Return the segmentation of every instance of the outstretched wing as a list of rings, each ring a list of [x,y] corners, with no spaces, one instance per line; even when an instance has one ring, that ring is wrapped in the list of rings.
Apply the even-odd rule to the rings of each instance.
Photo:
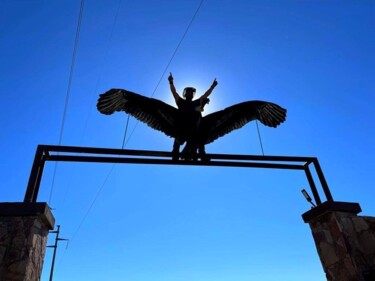
[[[97,103],[97,109],[103,114],[109,115],[117,111],[123,111],[131,115],[154,129],[162,132],[171,137],[176,137],[177,131],[178,110],[175,108],[159,100],[147,97],[122,89],[112,89],[101,95],[100,96]]]
[[[200,141],[206,144],[210,143],[222,136],[242,127],[252,120],[258,120],[267,126],[276,128],[280,124],[285,121],[287,110],[273,103],[262,101],[248,101],[241,103],[229,107],[225,109],[208,115],[203,117],[200,129]]]

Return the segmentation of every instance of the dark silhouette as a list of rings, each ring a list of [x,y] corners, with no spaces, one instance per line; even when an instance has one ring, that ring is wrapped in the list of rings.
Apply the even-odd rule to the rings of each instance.
[[[178,95],[173,83],[173,77],[171,74],[168,78],[170,85],[171,91],[175,99],[178,109],[156,99],[150,98],[122,89],[112,89],[101,95],[98,100],[97,107],[100,112],[104,114],[109,115],[117,111],[124,111],[139,120],[145,123],[153,129],[158,130],[175,139],[173,147],[173,160],[179,160],[179,146],[187,142],[181,154],[181,158],[188,160],[198,160],[197,150],[201,160],[208,160],[206,156],[204,146],[233,131],[242,127],[252,120],[258,120],[267,126],[274,128],[286,120],[286,109],[270,102],[260,101],[249,101],[240,103],[229,107],[223,110],[202,117],[201,113],[204,107],[209,101],[207,97],[211,94],[217,83],[216,78],[208,90],[199,99],[193,100],[195,89],[191,87],[184,88],[183,99]]]
[[[173,81],[174,80],[171,72],[168,78],[170,86],[170,89],[175,100],[177,106],[180,111],[180,126],[183,130],[183,134],[179,137],[175,138],[173,146],[173,160],[178,160],[180,146],[187,142],[182,153],[182,158],[187,159],[193,158],[196,161],[196,153],[198,148],[201,159],[205,159],[205,148],[203,143],[199,143],[199,129],[202,119],[202,114],[204,107],[209,101],[208,97],[212,92],[218,83],[215,78],[210,88],[198,99],[193,100],[196,90],[194,87],[186,87],[183,92],[184,99],[180,97],[175,88]]]

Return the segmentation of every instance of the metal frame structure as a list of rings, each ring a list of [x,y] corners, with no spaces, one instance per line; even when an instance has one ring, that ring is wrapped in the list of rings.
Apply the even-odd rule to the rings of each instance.
[[[169,165],[211,166],[228,167],[262,168],[296,170],[303,170],[309,183],[316,205],[322,204],[318,191],[309,167],[311,163],[314,167],[327,201],[332,202],[334,201],[317,158],[313,157],[277,156],[236,155],[222,154],[207,154],[211,161],[187,161],[181,160],[177,161],[173,161],[171,152],[141,150],[117,149],[67,146],[38,145],[35,156],[27,188],[23,202],[37,202],[38,193],[46,160],[47,161],[82,162],[109,163],[146,164]]]

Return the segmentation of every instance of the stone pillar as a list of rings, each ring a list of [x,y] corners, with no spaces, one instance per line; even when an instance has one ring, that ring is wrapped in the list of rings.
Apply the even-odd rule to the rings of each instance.
[[[332,281],[375,281],[375,217],[356,216],[361,210],[359,203],[333,202],[326,202],[301,215],[305,223],[309,223],[316,246],[327,280]]]
[[[0,203],[0,281],[40,281],[48,234],[49,230],[53,229],[55,221],[50,209],[46,203]]]

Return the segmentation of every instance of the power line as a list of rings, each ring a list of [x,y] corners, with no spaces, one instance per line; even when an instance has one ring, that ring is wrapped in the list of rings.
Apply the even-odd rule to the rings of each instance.
[[[72,62],[69,79],[67,93],[66,97],[62,124],[61,128],[59,141],[59,145],[61,145],[66,116],[67,108],[72,80],[75,62],[76,56],[76,51],[78,44],[79,35],[81,24],[84,4],[84,0],[81,0],[81,5],[74,46]],[[173,60],[178,50],[189,30],[195,18],[205,0],[201,0],[201,1],[193,16],[188,25],[183,35],[174,51],[161,76],[151,96],[153,97],[163,78],[166,72]],[[70,240],[73,241],[77,235],[100,195],[115,167],[113,164],[112,166],[103,182],[101,186],[96,193],[94,198]],[[123,140],[122,149],[126,145],[133,133],[138,123],[134,127],[131,134],[125,144],[125,141],[128,128],[129,116],[128,116]],[[111,40],[113,34],[114,26],[117,20],[121,0],[120,0],[118,8],[116,14],[114,24],[111,31],[110,38]],[[55,165],[53,180],[52,186],[50,194],[49,201],[50,202],[52,196],[52,192],[55,179],[56,169],[57,165]],[[99,83],[97,81],[95,92]],[[108,53],[108,47],[105,56],[106,57]]]
[[[179,48],[188,32],[200,9],[204,1],[205,0],[201,0],[200,4],[199,5],[189,23],[183,35],[173,53],[162,74],[151,96],[152,97],[153,97],[163,78],[166,72],[175,56]]]
[[[119,0],[118,3],[117,8],[112,26],[108,39],[107,41],[106,39],[107,45],[102,61],[100,65],[103,65],[108,55],[112,39],[114,31],[117,21],[122,1],[123,0]],[[114,165],[113,165],[100,189],[98,190],[96,195],[93,201],[89,207],[89,208],[85,214],[74,234],[72,239],[76,236],[79,231],[92,207],[96,201],[106,182],[114,167]],[[91,109],[88,114],[84,127],[82,135],[81,142],[82,144],[84,136],[87,129],[88,123],[89,120],[91,115],[92,109]],[[94,94],[96,94],[101,78],[102,70],[100,70],[99,73],[97,80],[95,85]],[[66,247],[59,262],[58,266],[60,265],[64,258],[67,249]],[[66,197],[67,193],[66,191],[63,201],[62,205],[64,205],[67,195]],[[63,207],[60,208],[63,209]],[[69,184],[68,187],[70,186]]]
[[[103,66],[104,62],[108,56],[109,51],[115,27],[120,9],[122,0],[119,0],[118,3],[117,8],[111,30],[109,34],[107,41],[106,39],[107,44],[105,53],[99,66]],[[84,140],[84,137],[86,133],[90,117],[94,107],[90,107],[86,119],[83,130],[82,131],[81,138],[79,143],[82,144]],[[95,86],[95,88],[93,92],[93,94],[97,94],[98,85],[99,87],[102,72],[102,68],[100,68]],[[70,185],[71,184],[67,184],[67,188],[64,197],[63,197],[61,209],[63,209],[64,203],[65,203],[68,192]]]
[[[115,167],[115,164],[113,164],[106,177],[100,188],[98,190],[94,198],[85,214],[76,230],[73,235],[71,239],[72,242],[83,225],[83,224],[97,200],[100,194],[107,182]],[[187,33],[194,20],[204,1],[205,0],[202,0],[199,5],[188,25],[182,37],[174,51],[171,58],[168,63],[163,72],[151,96],[152,97],[155,93],[161,81],[173,59],[176,53]],[[127,143],[132,135],[138,123],[137,123],[133,129],[131,134],[126,142],[125,141],[128,128],[129,116],[128,117],[128,121],[127,119],[126,125],[122,148],[124,148]]]
[[[59,141],[59,145],[61,145],[64,130],[67,111],[68,104],[70,96],[71,87],[76,59],[77,49],[78,45],[81,26],[83,14],[84,6],[84,0],[81,0],[78,23],[77,26],[75,39],[72,58],[69,77],[67,90],[64,108],[63,116],[60,133]]]
[[[107,44],[105,52],[101,62],[99,65],[98,77],[95,86],[93,93],[96,95],[97,94],[97,90],[99,86],[103,71],[103,67],[104,63],[108,57],[109,52],[113,36],[119,13],[122,2],[122,0],[119,0],[118,3],[117,8],[114,19],[112,25],[112,27],[107,40],[106,39]],[[91,116],[92,111],[94,107],[91,107],[87,116],[82,136],[81,143],[83,142],[84,136],[87,129],[89,120]]]
[[[106,177],[100,188],[98,190],[94,198],[86,212],[79,225],[74,233],[71,238],[70,241],[73,241],[77,234],[81,228],[83,224],[90,212],[97,200],[100,194],[107,182],[115,167],[115,164],[113,164]]]
[[[173,60],[179,48],[188,32],[198,13],[205,0],[201,0],[201,1],[195,12],[192,17],[180,40],[173,53],[162,74],[158,82],[151,95],[151,97],[153,97],[163,78],[165,74]],[[137,121],[129,136],[129,137],[125,143],[125,147],[129,141],[133,134],[139,123],[139,121]],[[126,136],[125,134],[124,139]]]
[[[83,15],[84,5],[84,0],[81,0],[80,8],[77,26],[76,31],[75,40],[74,44],[71,64],[68,82],[67,90],[66,94],[64,107],[62,120],[59,138],[58,145],[61,145],[64,131],[68,105],[70,96],[71,87],[74,71],[75,64],[76,60],[76,56],[79,39],[80,32]],[[57,163],[56,161],[54,168],[52,182],[48,203],[50,204],[53,192],[55,182],[57,167]]]

